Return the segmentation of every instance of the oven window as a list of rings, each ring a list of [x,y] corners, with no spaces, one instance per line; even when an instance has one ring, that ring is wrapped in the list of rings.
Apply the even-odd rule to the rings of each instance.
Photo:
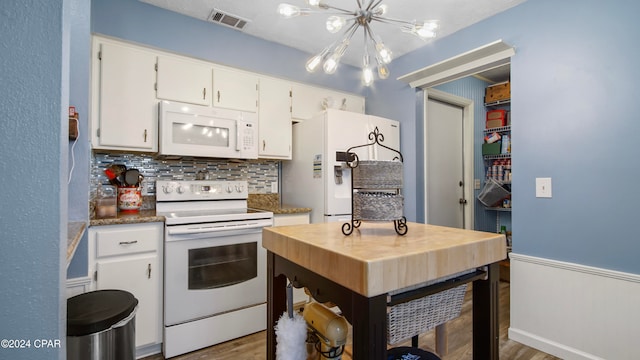
[[[172,142],[176,144],[203,145],[208,146],[229,147],[229,129],[215,126],[204,126],[187,123],[172,122]]]
[[[189,267],[188,286],[189,290],[208,289],[224,287],[243,282],[251,279],[257,277],[257,242],[236,244],[222,246],[196,249],[192,249],[188,251],[189,261]]]

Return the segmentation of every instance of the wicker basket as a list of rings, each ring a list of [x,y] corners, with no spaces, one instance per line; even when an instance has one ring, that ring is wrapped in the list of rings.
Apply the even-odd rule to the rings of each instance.
[[[364,160],[358,162],[358,164],[352,171],[353,175],[353,187],[357,189],[378,189],[403,188],[403,163],[396,161],[386,161]]]
[[[403,196],[395,193],[377,192],[355,192],[353,196],[353,218],[358,220],[381,221],[388,221],[401,219],[403,216]]]
[[[420,334],[432,330],[437,326],[453,319],[459,316],[461,311],[462,306],[468,283],[463,285],[421,298],[404,303],[399,304],[388,308],[387,321],[387,338],[388,344],[396,344]]]

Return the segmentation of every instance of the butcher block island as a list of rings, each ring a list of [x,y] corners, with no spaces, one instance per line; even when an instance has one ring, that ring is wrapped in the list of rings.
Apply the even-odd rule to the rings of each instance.
[[[398,235],[388,222],[365,222],[350,235],[344,235],[341,230],[342,223],[325,223],[264,228],[262,244],[267,251],[268,278],[268,359],[275,359],[275,322],[286,309],[286,286],[288,278],[296,287],[305,286],[319,302],[331,301],[339,306],[345,317],[353,326],[353,359],[386,359],[387,333],[379,329],[386,329],[386,314],[392,298],[408,294],[408,299],[432,294],[473,280],[473,359],[498,359],[498,323],[497,312],[499,269],[497,264],[507,256],[505,235],[416,223],[407,223],[408,231],[406,235]],[[452,277],[446,281],[437,280]]]

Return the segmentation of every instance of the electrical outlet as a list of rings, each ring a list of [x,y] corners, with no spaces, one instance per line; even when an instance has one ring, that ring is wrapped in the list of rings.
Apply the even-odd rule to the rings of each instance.
[[[548,178],[536,178],[536,197],[541,198],[552,198],[552,182],[550,177]]]
[[[278,182],[275,181],[271,183],[271,192],[274,193],[278,193]]]

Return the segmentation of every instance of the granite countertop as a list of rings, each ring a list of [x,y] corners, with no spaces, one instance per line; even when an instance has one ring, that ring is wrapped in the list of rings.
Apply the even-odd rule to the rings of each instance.
[[[125,224],[141,223],[158,222],[164,222],[166,217],[156,215],[155,208],[150,210],[140,210],[139,212],[131,213],[118,212],[116,217],[106,218],[90,218],[90,226],[112,225]]]
[[[68,224],[67,247],[67,252],[66,256],[67,266],[69,265],[75,253],[77,247],[86,229],[87,224],[84,222],[70,222]]]
[[[313,209],[309,208],[296,207],[284,204],[280,204],[279,194],[275,193],[276,194],[249,194],[247,201],[248,207],[256,209],[270,211],[274,213],[275,215],[280,214],[286,214],[309,213]]]

